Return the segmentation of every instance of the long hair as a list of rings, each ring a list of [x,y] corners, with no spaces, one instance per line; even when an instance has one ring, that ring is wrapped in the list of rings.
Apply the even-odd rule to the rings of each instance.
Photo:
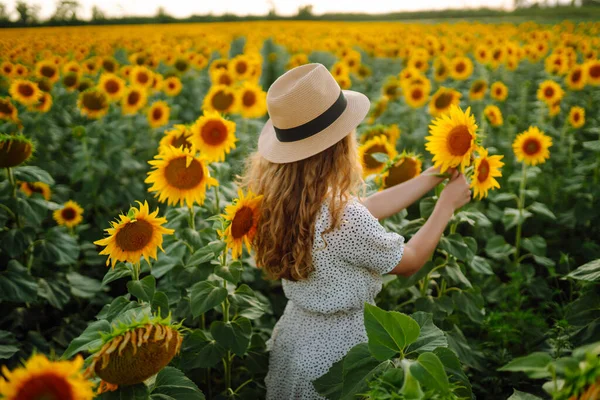
[[[278,164],[270,162],[256,152],[249,157],[244,175],[241,179],[241,185],[263,196],[257,230],[252,245],[255,250],[257,266],[265,270],[269,279],[284,279],[295,281],[306,279],[314,269],[312,261],[312,251],[316,219],[324,201],[328,198],[328,206],[332,219],[331,224],[322,234],[329,232],[339,227],[344,209],[351,196],[360,196],[364,187],[362,176],[362,168],[359,161],[355,134],[354,130],[343,139],[329,148],[309,158],[291,163]]]

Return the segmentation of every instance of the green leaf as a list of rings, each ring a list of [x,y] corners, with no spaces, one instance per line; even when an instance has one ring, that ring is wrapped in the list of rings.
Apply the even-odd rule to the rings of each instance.
[[[225,288],[216,285],[212,282],[206,281],[201,281],[191,287],[190,292],[191,308],[192,314],[195,318],[212,309],[223,302],[227,296],[228,292]]]
[[[46,217],[48,213],[48,209],[45,205],[41,205],[32,198],[27,198],[17,197],[17,207],[19,214],[29,221],[36,225],[40,225]]]
[[[420,334],[416,341],[409,345],[405,353],[406,354],[415,352],[419,354],[422,353],[432,351],[439,347],[446,347],[448,346],[446,338],[443,331],[434,325],[432,318],[434,318],[432,314],[419,311],[410,315],[418,324],[420,328]]]
[[[385,311],[368,303],[365,303],[364,315],[365,327],[367,332],[369,348],[374,357],[381,361],[388,359],[403,351],[409,345],[416,341],[420,333],[420,328],[417,322],[407,315],[393,311]]]
[[[556,218],[555,214],[544,204],[539,202],[535,202],[530,205],[526,208],[536,214],[545,216],[551,219],[555,220]]]
[[[420,280],[427,276],[427,274],[436,266],[432,261],[427,261],[424,266],[419,269],[416,273],[408,277],[398,275],[396,280],[400,282],[399,288],[408,288],[413,286]]]
[[[182,258],[186,254],[187,248],[184,243],[180,241],[176,241],[165,248],[165,252],[160,252],[158,255],[157,261],[153,264],[151,274],[158,279],[165,275],[174,268],[179,265],[183,265]]]
[[[466,260],[468,255],[469,249],[467,245],[460,234],[455,233],[448,236],[445,236],[441,238],[439,243],[439,247],[444,250],[449,254],[455,257],[460,260]]]
[[[471,293],[462,291],[453,292],[452,299],[454,301],[456,309],[464,313],[474,322],[481,324],[483,321],[485,313],[478,303],[479,303],[478,298]]]
[[[235,286],[239,282],[243,268],[242,263],[237,260],[232,262],[228,265],[223,266],[219,264],[215,267],[214,274],[228,281],[233,283]]]
[[[8,359],[12,357],[13,355],[19,351],[19,347],[12,345],[0,344],[0,359]]]
[[[541,256],[545,256],[547,247],[546,240],[542,236],[538,235],[534,235],[534,236],[523,239],[522,243],[522,247],[534,255]]]
[[[76,238],[63,231],[60,227],[55,227],[46,231],[44,241],[39,245],[37,247],[41,253],[42,258],[46,261],[58,265],[72,265],[76,263],[79,256],[79,248]]]
[[[576,269],[568,274],[565,278],[570,278],[590,282],[595,282],[600,280],[600,259],[597,259],[581,266]]]
[[[472,398],[472,390],[471,385],[467,376],[464,372],[460,361],[456,354],[450,349],[442,347],[437,347],[433,352],[440,360],[444,366],[445,371],[449,378],[450,382],[457,385],[459,388],[453,391],[458,397],[468,399]]]
[[[421,384],[428,388],[438,390],[444,393],[449,392],[449,381],[445,371],[444,366],[438,357],[433,353],[427,352],[420,355],[415,362],[410,365],[410,372]]]
[[[513,394],[506,400],[542,400],[541,398],[531,394],[519,391],[515,389],[513,389]]]
[[[114,268],[109,268],[102,281],[102,285],[107,285],[107,284],[124,277],[131,277],[132,273],[130,268],[126,263],[118,262]]]
[[[151,275],[147,275],[147,276],[140,280],[135,280],[127,282],[127,288],[130,293],[137,298],[142,301],[150,303],[152,301],[155,291],[156,285],[156,281],[155,277]]]
[[[186,264],[186,268],[193,267],[207,262],[212,260],[216,260],[221,252],[226,247],[226,243],[222,241],[213,241],[206,246],[196,251],[188,260]]]
[[[194,382],[187,378],[183,372],[175,368],[167,366],[157,374],[155,382],[150,397],[151,399],[172,400],[201,400],[205,399],[204,395],[199,389]]]
[[[189,370],[196,368],[211,368],[221,361],[221,358],[226,354],[226,350],[215,341],[210,333],[197,329],[190,334],[186,335],[182,344],[181,357],[181,364],[184,369]]]
[[[521,224],[527,219],[533,215],[532,213],[526,210],[522,210],[521,213],[518,209],[510,208],[505,208],[503,214],[502,221],[504,225],[506,231],[507,231],[516,226],[520,222]]]
[[[106,304],[98,314],[96,318],[99,319],[105,319],[110,322],[115,318],[129,310],[142,307],[142,305],[136,301],[131,301],[123,296],[119,296],[113,300],[110,304]]]
[[[461,269],[460,265],[453,260],[450,261],[446,267],[441,270],[441,273],[449,279],[452,284],[458,285],[462,285],[467,288],[472,288],[472,284],[464,274]]]
[[[413,375],[411,371],[410,367],[414,362],[403,358],[402,363],[404,374],[404,380],[403,385],[400,390],[400,393],[403,394],[405,399],[412,400],[418,400],[425,399],[424,394],[419,381]]]
[[[388,162],[389,161],[389,157],[388,154],[379,152],[377,153],[373,153],[369,155],[374,158],[377,161],[384,164]]]
[[[504,259],[506,258],[515,251],[514,247],[507,243],[502,235],[495,235],[487,241],[485,249],[486,253],[491,257],[495,259]]]
[[[106,392],[97,397],[97,399],[102,400],[147,400],[150,398],[148,388],[145,384],[141,383],[136,385],[124,386],[120,386],[116,391],[112,391]]]
[[[36,166],[27,165],[29,166],[21,166],[13,168],[13,173],[15,178],[20,181],[31,182],[37,182],[37,181],[45,183],[52,186],[55,182],[48,172]]]
[[[479,256],[475,256],[467,265],[469,265],[473,271],[483,275],[494,275],[494,273],[490,264],[485,258]]]
[[[152,311],[157,314],[160,309],[160,317],[166,318],[170,312],[169,305],[169,300],[167,296],[164,292],[158,291],[154,293],[153,298],[151,304]]]
[[[319,394],[329,400],[339,400],[342,395],[344,384],[343,368],[344,360],[343,358],[333,364],[325,374],[312,381],[312,385]],[[365,342],[356,346],[364,345],[368,350],[368,346]],[[352,352],[354,348],[349,351]]]
[[[74,296],[82,298],[91,299],[95,297],[103,288],[101,282],[97,280],[80,274],[76,272],[69,272],[66,277],[71,286],[71,292]]]
[[[591,150],[595,152],[600,152],[600,140],[596,140],[594,141],[587,141],[582,143],[583,147],[589,150]]]
[[[247,318],[239,318],[234,321],[229,322],[215,321],[211,324],[210,330],[212,335],[221,346],[228,350],[232,350],[237,356],[243,356],[248,348],[252,331],[252,326],[250,322]]]
[[[253,320],[259,318],[266,313],[270,313],[271,312],[269,304],[264,302],[259,299],[254,291],[246,284],[242,284],[236,289],[234,293],[230,295],[231,300],[231,304],[235,307],[237,315]]]
[[[14,258],[20,255],[26,250],[28,246],[28,242],[27,237],[22,230],[16,229],[12,229],[5,234],[1,239],[0,243],[0,247],[9,257]]]
[[[549,354],[542,352],[536,352],[525,356],[516,358],[504,366],[498,369],[498,371],[525,372],[530,378],[536,379],[550,377],[551,375],[548,366],[552,363],[552,358]]]
[[[69,346],[62,355],[61,360],[70,359],[78,353],[91,350],[98,347],[102,344],[101,332],[107,333],[111,331],[111,327],[108,321],[104,320],[101,320],[90,323],[83,333],[72,341]]]
[[[70,290],[69,285],[61,281],[53,281],[49,282],[41,277],[38,282],[38,296],[45,299],[54,307],[60,310],[69,302],[70,298]]]
[[[19,262],[15,260],[8,261],[8,268],[4,271],[0,273],[0,301],[9,301],[19,303],[32,302],[37,298],[38,286],[37,282]]]
[[[499,202],[514,201],[518,200],[518,198],[516,194],[512,193],[499,193],[497,194],[489,197],[491,201],[496,203]]]
[[[429,218],[433,211],[435,207],[437,200],[438,199],[431,197],[427,197],[429,198],[422,199],[419,203],[420,216],[425,219]]]

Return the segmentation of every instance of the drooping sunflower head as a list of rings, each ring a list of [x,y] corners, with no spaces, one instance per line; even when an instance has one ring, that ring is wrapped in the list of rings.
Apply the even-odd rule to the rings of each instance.
[[[227,249],[232,248],[232,258],[237,259],[242,255],[243,247],[244,243],[249,253],[251,250],[251,244],[256,234],[260,210],[260,205],[263,195],[256,195],[249,190],[245,196],[241,189],[238,192],[238,198],[234,200],[232,204],[227,206],[223,217],[228,223],[224,231],[219,231],[220,237],[226,239]]]
[[[170,108],[168,104],[164,101],[155,101],[149,108],[147,114],[147,119],[150,127],[155,128],[165,125],[169,122],[170,112]]]
[[[535,165],[544,163],[550,156],[549,147],[552,147],[552,138],[546,135],[535,126],[531,126],[530,128],[516,137],[512,145],[517,160],[524,162],[528,165]]]
[[[264,116],[267,111],[266,100],[266,94],[258,84],[246,81],[241,86],[237,91],[239,108],[240,112],[244,118],[258,118]]]
[[[105,92],[97,88],[89,88],[79,94],[78,102],[78,106],[82,115],[84,115],[92,119],[97,119],[103,117],[108,111],[110,103],[108,97]]]
[[[224,85],[213,85],[205,97],[203,103],[203,109],[207,111],[214,111],[222,113],[230,113],[235,111],[238,106],[237,98],[234,89]]]
[[[152,86],[153,80],[153,72],[148,68],[144,66],[138,65],[132,68],[129,77],[130,83],[133,85],[137,85],[148,89]]]
[[[194,156],[192,149],[178,148],[170,146],[161,148],[161,152],[149,164],[153,165],[153,170],[149,172],[145,182],[154,184],[147,191],[155,192],[160,202],[166,202],[170,205],[180,203],[192,208],[195,202],[201,206],[204,202],[207,188],[218,185],[218,181],[211,177],[207,165],[206,159]]]
[[[235,133],[236,127],[234,122],[225,119],[217,112],[205,111],[204,115],[200,117],[191,127],[192,135],[190,139],[195,148],[203,154],[209,162],[225,160],[225,154],[229,154],[231,150],[235,148],[235,144],[237,140]]]
[[[21,134],[11,135],[0,133],[0,168],[8,168],[17,166],[27,161],[31,156],[34,151],[34,145],[32,141]]]
[[[582,127],[585,123],[585,109],[581,107],[577,106],[573,106],[570,110],[568,119],[570,124],[573,128],[578,128]]]
[[[433,121],[429,127],[430,136],[426,137],[427,142],[425,147],[433,156],[434,167],[439,167],[442,173],[448,169],[460,166],[462,172],[471,163],[471,156],[477,145],[476,142],[477,136],[476,131],[477,127],[474,116],[470,113],[470,108],[463,112],[458,106],[452,105],[449,112],[442,115]]]
[[[37,78],[44,78],[49,80],[50,82],[54,83],[58,81],[60,77],[59,71],[57,65],[53,61],[49,60],[42,60],[37,63],[35,69]]]
[[[6,120],[16,122],[18,119],[18,110],[12,102],[9,96],[0,98],[0,120]]]
[[[22,182],[20,188],[23,193],[28,197],[35,193],[41,194],[45,200],[49,201],[51,197],[51,190],[48,184],[41,182]]]
[[[37,354],[30,357],[23,366],[10,371],[5,367],[1,367],[4,378],[0,377],[0,397],[7,400],[59,399],[64,400],[90,400],[94,398],[93,388],[94,384],[85,378],[81,370],[84,363],[83,358],[79,355],[71,361],[52,361],[42,354]]]
[[[165,79],[162,86],[162,90],[164,91],[166,95],[171,97],[176,96],[180,93],[182,89],[182,85],[181,81],[178,77],[174,76],[172,76]]]
[[[503,101],[507,98],[508,94],[508,89],[506,85],[502,82],[498,81],[493,83],[490,89],[490,96],[494,99],[499,101]]]
[[[161,152],[161,149],[170,146],[177,148],[183,147],[185,149],[189,149],[192,147],[192,143],[190,137],[192,134],[190,129],[187,125],[177,124],[173,126],[173,128],[166,131],[164,136],[161,140],[159,144],[159,152]]]
[[[422,170],[422,163],[421,158],[418,154],[404,152],[396,158],[398,159],[383,172],[380,178],[380,184],[382,190],[405,182],[421,174]]]
[[[487,149],[480,148],[477,152],[479,156],[475,158],[473,175],[472,177],[470,186],[473,190],[474,197],[478,197],[481,199],[487,196],[490,189],[500,188],[499,184],[495,178],[501,177],[502,175],[500,170],[504,163],[500,160],[505,156],[499,155],[489,156]]]
[[[395,145],[398,140],[400,136],[401,132],[397,124],[387,125],[377,124],[377,125],[370,127],[360,135],[360,143],[363,144],[373,138],[377,136],[384,136],[390,144]]]
[[[122,113],[125,115],[130,115],[135,114],[142,108],[146,105],[147,99],[147,93],[146,89],[140,86],[129,86],[125,91],[123,96],[121,100]]]
[[[16,79],[12,81],[9,89],[9,93],[13,99],[22,104],[27,106],[37,103],[42,93],[37,83],[27,80],[20,79]]]
[[[170,316],[163,318],[146,314],[137,320],[134,316],[130,321],[113,324],[112,328],[110,333],[102,333],[102,344],[96,349],[92,350],[92,361],[85,372],[85,376],[90,377],[95,375],[103,379],[98,393],[108,390],[114,390],[120,385],[132,385],[140,383],[157,373],[170,363],[173,358],[180,350],[183,338],[180,332],[181,324],[172,324]]]
[[[64,204],[62,208],[54,211],[53,213],[53,217],[57,224],[67,226],[69,229],[79,224],[83,221],[83,209],[77,202],[70,200]]]
[[[493,105],[489,105],[485,107],[484,111],[484,115],[490,124],[495,127],[502,126],[503,124],[503,117],[501,111],[497,106]]]
[[[398,154],[396,148],[390,143],[388,141],[385,136],[379,135],[367,141],[359,147],[359,159],[363,168],[363,176],[367,177],[368,175],[380,173],[385,167],[385,163],[378,160],[371,155],[377,153],[382,153],[387,155],[390,160]]]
[[[453,58],[451,62],[450,73],[451,77],[456,80],[464,80],[470,77],[473,71],[473,63],[470,58],[462,56]]]
[[[445,113],[454,105],[458,105],[461,97],[461,93],[453,89],[449,89],[444,87],[440,87],[437,92],[433,95],[429,104],[429,111],[432,116],[436,117]]]
[[[172,234],[175,230],[164,228],[162,225],[166,223],[166,218],[157,217],[158,209],[150,214],[147,202],[142,203],[138,201],[140,208],[132,207],[127,215],[120,215],[119,220],[111,223],[112,227],[105,230],[109,236],[93,243],[102,246],[106,246],[100,253],[100,255],[108,255],[107,266],[111,261],[113,269],[117,261],[130,262],[134,264],[139,263],[142,256],[148,261],[151,257],[156,259],[158,247],[162,250],[163,234]]]
[[[563,90],[558,83],[550,80],[546,80],[539,85],[537,93],[537,98],[545,102],[549,105],[561,100],[564,95],[564,91]]]
[[[473,81],[469,91],[469,95],[470,99],[475,100],[479,100],[483,99],[487,91],[488,86],[486,81],[482,79],[478,79],[478,80]]]
[[[581,90],[585,87],[587,80],[587,71],[583,65],[574,65],[569,72],[565,78],[565,82],[567,86],[570,90]]]
[[[116,75],[112,73],[103,73],[100,77],[98,88],[104,92],[108,97],[110,101],[117,101],[121,99],[125,91],[125,81]]]

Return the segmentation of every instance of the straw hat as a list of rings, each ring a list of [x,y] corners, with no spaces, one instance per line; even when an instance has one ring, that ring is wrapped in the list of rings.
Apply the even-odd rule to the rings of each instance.
[[[288,163],[308,158],[330,147],[341,140],[357,127],[369,111],[370,103],[366,96],[358,92],[341,89],[331,74],[322,64],[313,63],[297,67],[285,73],[272,84],[267,94],[267,107],[270,118],[263,128],[258,141],[258,152],[266,159],[274,163]]]

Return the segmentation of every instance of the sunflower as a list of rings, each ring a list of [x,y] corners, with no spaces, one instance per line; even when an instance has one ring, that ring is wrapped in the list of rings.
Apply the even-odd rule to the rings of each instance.
[[[490,96],[494,99],[499,101],[503,101],[507,98],[508,94],[508,90],[507,86],[503,83],[499,81],[498,82],[494,82],[491,86],[490,92]]]
[[[53,102],[52,96],[48,93],[46,92],[42,92],[42,94],[39,99],[37,103],[31,106],[27,106],[30,111],[35,111],[39,112],[44,113],[48,112],[52,106]]]
[[[81,67],[79,63],[75,61],[70,61],[63,65],[62,70],[63,74],[66,74],[70,72],[76,73],[78,76],[82,71]]]
[[[302,65],[308,64],[309,62],[308,56],[304,53],[297,53],[299,54],[295,54],[290,57],[288,62],[286,65],[286,70],[289,70]]]
[[[588,83],[594,86],[600,85],[600,60],[590,60],[585,63],[586,70],[587,82]]]
[[[16,79],[10,84],[9,92],[12,98],[22,104],[27,106],[32,105],[38,102],[38,100],[42,93],[37,83],[28,80]]]
[[[229,154],[230,151],[236,147],[235,144],[237,140],[235,134],[236,126],[234,122],[224,119],[219,113],[215,112],[206,111],[190,128],[192,135],[190,139],[195,148],[203,154],[209,162],[225,160],[225,154]]]
[[[432,97],[429,103],[429,110],[431,115],[436,117],[448,111],[452,105],[458,105],[461,97],[461,93],[455,90],[446,88],[441,86],[436,93]]]
[[[171,97],[176,96],[180,93],[182,89],[182,85],[181,81],[178,77],[174,76],[173,76],[166,78],[163,82],[162,89],[166,95]]]
[[[448,59],[444,56],[440,56],[435,59],[433,63],[433,72],[434,78],[436,82],[441,82],[445,81],[450,74],[450,63]]]
[[[470,77],[473,71],[473,63],[470,58],[462,56],[464,57],[456,57],[451,60],[450,71],[450,75],[453,79],[458,80],[465,80]]]
[[[12,102],[10,97],[0,97],[0,120],[6,120],[16,122],[18,119],[18,110]]]
[[[422,161],[418,155],[404,151],[398,158],[380,177],[381,188],[383,189],[398,185],[411,179],[421,174],[422,170]]]
[[[399,78],[403,85],[408,84],[412,79],[423,76],[421,72],[417,69],[412,67],[407,67],[402,70],[399,74]]]
[[[162,319],[159,315],[146,315],[134,318],[130,321],[113,324],[110,332],[102,335],[102,343],[96,349],[92,349],[92,361],[85,371],[85,376],[90,378],[95,375],[102,379],[98,393],[115,390],[121,385],[125,386],[141,383],[157,373],[170,363],[174,356],[179,353],[183,341],[183,337],[180,332],[181,324],[172,324],[170,316]]]
[[[246,55],[240,54],[229,61],[228,71],[232,73],[234,78],[239,81],[243,80],[248,79],[252,71],[253,64],[250,58]]]
[[[127,88],[121,100],[122,112],[125,115],[130,115],[135,114],[142,108],[146,105],[147,99],[147,90],[140,86],[132,86]]]
[[[546,80],[539,85],[537,92],[537,98],[545,102],[549,105],[553,104],[561,100],[564,95],[564,91],[559,84],[555,82],[550,80]]]
[[[414,68],[424,73],[429,69],[429,65],[428,60],[425,56],[421,55],[416,55],[418,56],[411,56],[407,63],[407,66],[410,67]]]
[[[477,137],[476,133],[477,127],[474,116],[470,112],[470,106],[464,113],[457,105],[452,105],[448,113],[442,115],[433,121],[429,127],[430,136],[426,137],[427,142],[425,147],[433,156],[434,167],[439,167],[442,173],[451,167],[453,168],[459,166],[463,172],[465,167],[470,165],[472,152],[475,150]]]
[[[46,201],[49,201],[51,197],[51,190],[48,184],[41,182],[22,182],[20,187],[21,191],[27,195],[29,198],[33,193],[37,193],[41,194]]]
[[[423,85],[418,84],[415,84],[404,87],[403,92],[405,101],[410,107],[415,109],[423,107],[427,102],[429,98],[429,92],[428,87]]]
[[[361,134],[360,139],[360,143],[363,144],[369,140],[377,136],[384,136],[388,141],[390,143],[394,145],[400,137],[401,132],[397,124],[387,125],[383,125],[379,124],[369,128]]]
[[[501,111],[497,106],[493,105],[489,105],[485,107],[484,111],[484,115],[490,124],[495,127],[502,126],[503,124],[503,117]]]
[[[98,71],[100,66],[97,58],[93,56],[93,58],[86,60],[82,63],[82,67],[85,72],[90,75],[95,75]]]
[[[209,75],[213,76],[212,75],[219,70],[228,70],[230,64],[228,60],[224,58],[219,58],[221,59],[216,59],[212,61],[209,67]]]
[[[385,83],[382,88],[382,94],[388,97],[392,101],[398,98],[401,94],[401,88],[400,81],[394,77],[389,77]]]
[[[119,74],[122,78],[127,79],[129,79],[131,75],[131,71],[133,70],[133,66],[129,65],[125,65],[120,68],[119,69]]]
[[[565,78],[565,82],[567,86],[570,90],[581,90],[585,87],[587,78],[586,70],[583,65],[575,65],[570,71]]]
[[[500,160],[505,156],[501,155],[488,156],[488,150],[481,148],[478,151],[478,156],[474,162],[474,171],[470,186],[473,190],[474,197],[479,196],[480,200],[488,195],[488,190],[501,187],[495,178],[502,176],[500,169],[504,164]]]
[[[350,50],[344,57],[343,55],[342,61],[347,64],[351,72],[357,73],[360,67],[361,63],[361,53],[355,50]]]
[[[546,135],[536,127],[532,126],[530,128],[516,137],[512,145],[516,157],[518,161],[523,161],[528,165],[535,165],[543,163],[550,157],[549,147],[552,147],[552,138]]]
[[[148,89],[152,86],[153,80],[153,72],[149,69],[147,67],[138,65],[133,67],[130,72],[129,79],[132,85],[138,85],[144,88]]]
[[[336,79],[336,80],[341,77],[344,77],[349,76],[350,70],[348,66],[345,63],[341,62],[336,62],[331,68],[331,73]]]
[[[238,98],[237,102],[239,105],[239,111],[244,118],[258,118],[264,116],[267,111],[266,100],[266,94],[258,84],[247,81],[246,80],[237,91],[236,94]]]
[[[83,221],[82,213],[83,215],[83,210],[79,204],[71,200],[69,200],[64,204],[62,208],[54,211],[53,216],[54,220],[60,225],[68,226],[68,228],[72,228]]]
[[[84,361],[80,355],[71,361],[50,361],[44,354],[37,354],[30,357],[23,366],[10,371],[4,366],[1,371],[5,378],[0,377],[0,396],[6,400],[53,399],[70,400],[90,400],[94,398],[93,388],[94,384],[86,379],[81,371]]]
[[[155,101],[148,110],[147,114],[147,118],[149,125],[153,128],[157,128],[165,125],[169,122],[170,112],[170,108],[168,104],[164,101]]]
[[[99,89],[95,88],[90,88],[80,93],[78,100],[78,106],[82,115],[84,115],[92,119],[97,119],[103,117],[108,112],[109,106],[109,100],[107,95]]]
[[[23,78],[27,77],[29,74],[29,69],[25,66],[21,64],[17,64],[15,67],[14,74],[14,76],[18,77]]]
[[[357,72],[358,77],[362,80],[372,75],[372,73],[371,68],[365,65],[360,65]]]
[[[103,57],[101,61],[101,68],[105,71],[109,73],[116,73],[119,67],[118,62],[112,57]]]
[[[577,106],[573,106],[570,110],[568,119],[570,124],[573,128],[579,128],[585,124],[585,109],[581,107]]]
[[[1,74],[9,78],[13,76],[15,69],[15,68],[14,64],[9,61],[5,61],[0,64],[0,74]]]
[[[165,132],[164,136],[161,140],[159,144],[159,153],[164,148],[170,146],[177,148],[182,147],[182,145],[184,149],[190,149],[192,145],[190,138],[192,134],[188,126],[180,124],[176,124],[173,128]]]
[[[152,80],[152,84],[150,88],[154,91],[156,92],[162,90],[162,86],[164,81],[164,78],[162,74],[155,72],[153,75]]]
[[[112,227],[104,230],[110,235],[103,239],[95,241],[94,244],[107,247],[98,254],[102,255],[107,254],[109,257],[106,263],[107,266],[112,261],[113,269],[117,261],[130,262],[134,264],[139,263],[142,256],[148,261],[152,258],[156,259],[158,247],[162,250],[163,234],[173,234],[174,230],[165,228],[161,225],[167,222],[166,218],[157,218],[158,210],[150,214],[147,202],[142,203],[138,201],[140,209],[132,207],[126,216],[121,214],[119,222],[111,222]]]
[[[380,99],[375,102],[370,113],[368,121],[369,124],[373,124],[387,109],[389,100],[386,96],[382,96]]]
[[[227,247],[232,249],[232,259],[238,259],[242,254],[244,243],[249,253],[251,250],[251,244],[257,230],[257,226],[259,218],[260,206],[263,195],[256,195],[249,190],[245,196],[241,189],[238,192],[238,198],[234,200],[232,204],[227,206],[223,215],[224,219],[229,222],[225,230],[218,232],[221,238],[225,239]]]
[[[479,100],[483,99],[486,93],[487,89],[487,83],[486,81],[482,79],[478,79],[478,80],[473,81],[469,91],[469,96],[471,100]]]
[[[58,81],[60,77],[59,71],[56,65],[53,61],[47,60],[42,60],[37,63],[35,67],[36,76],[39,78],[43,78],[48,79],[52,84]]]
[[[165,201],[170,205],[179,203],[183,205],[185,203],[191,208],[195,202],[201,206],[204,202],[205,196],[207,188],[218,185],[218,181],[210,176],[206,161],[203,157],[195,157],[192,151],[183,147],[177,148],[170,146],[162,148],[161,152],[153,160],[148,162],[156,169],[149,172],[145,182],[154,184],[149,188],[148,192],[157,192],[156,197],[159,197],[160,203]]]
[[[63,86],[67,89],[67,91],[71,92],[78,89],[80,81],[79,75],[77,73],[73,72],[67,72],[62,78],[62,82]]]
[[[116,75],[112,73],[103,73],[100,77],[98,85],[98,88],[104,92],[108,97],[110,101],[117,101],[121,99],[125,91],[125,81]]]
[[[561,101],[559,100],[553,103],[547,104],[548,108],[548,115],[551,117],[553,117],[559,114],[561,109]]]
[[[27,161],[31,156],[34,151],[34,147],[33,142],[21,134],[15,135],[11,135],[0,133],[0,168],[8,168],[17,166]]]
[[[372,154],[379,153],[383,153],[387,155],[390,160],[398,154],[395,148],[391,143],[389,143],[385,136],[377,136],[369,140],[359,147],[359,158],[363,168],[363,176],[365,177],[372,174],[376,174],[381,172],[385,166],[385,163],[379,161],[372,157]]]
[[[203,109],[206,111],[216,111],[222,113],[230,113],[237,109],[237,97],[234,89],[224,85],[212,85],[203,102]]]
[[[569,68],[569,62],[566,54],[561,54],[554,52],[548,56],[545,61],[545,69],[547,73],[554,75],[563,75],[567,73]]]

